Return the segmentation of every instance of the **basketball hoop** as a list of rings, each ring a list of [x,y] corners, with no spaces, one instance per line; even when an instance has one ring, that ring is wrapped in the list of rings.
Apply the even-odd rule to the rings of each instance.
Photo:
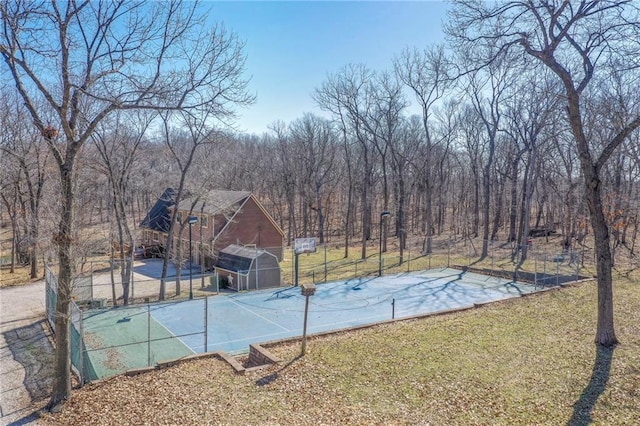
[[[305,253],[315,253],[317,250],[316,242],[316,238],[296,238],[294,244],[294,251],[297,255]]]

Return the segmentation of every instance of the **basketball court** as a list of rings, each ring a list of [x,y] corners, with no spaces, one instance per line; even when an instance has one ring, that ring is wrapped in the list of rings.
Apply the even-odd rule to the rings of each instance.
[[[86,312],[83,324],[86,349],[93,369],[92,376],[104,377],[135,368],[152,365],[156,362],[203,352],[224,351],[233,354],[247,352],[250,344],[298,336],[302,335],[305,298],[299,286],[260,291],[222,295],[208,298]],[[534,286],[469,272],[446,268],[372,278],[364,278],[318,284],[316,293],[309,300],[308,334],[326,332],[388,320],[404,318],[516,297],[536,290]]]

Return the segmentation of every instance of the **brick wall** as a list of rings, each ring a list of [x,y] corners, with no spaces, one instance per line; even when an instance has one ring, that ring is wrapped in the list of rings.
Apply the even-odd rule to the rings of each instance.
[[[248,358],[246,367],[249,368],[253,367],[266,365],[276,363],[281,361],[273,355],[267,350],[259,345],[250,344],[250,347],[249,358]]]
[[[235,215],[232,222],[228,224],[224,231],[224,234],[219,236],[216,241],[216,248],[220,249],[232,244],[245,245],[254,244],[259,248],[263,248],[267,249],[278,258],[279,262],[282,258],[283,236],[276,227],[263,212],[252,197],[250,197],[239,212]]]

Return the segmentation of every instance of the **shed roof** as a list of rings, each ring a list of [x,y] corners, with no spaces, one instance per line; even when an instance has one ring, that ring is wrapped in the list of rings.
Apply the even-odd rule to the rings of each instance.
[[[266,250],[244,247],[236,244],[232,244],[221,250],[219,253],[218,259],[215,265],[216,267],[230,271],[246,271],[250,269],[252,261],[266,253]]]

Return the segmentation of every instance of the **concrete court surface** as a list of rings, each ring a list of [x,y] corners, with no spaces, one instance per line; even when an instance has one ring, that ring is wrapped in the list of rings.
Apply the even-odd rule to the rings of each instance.
[[[310,297],[308,333],[317,333],[364,325],[395,318],[403,318],[445,310],[469,307],[476,304],[516,297],[536,290],[533,286],[475,273],[445,268],[419,272],[371,278],[356,279],[318,284],[316,294]],[[299,287],[234,294],[209,298],[207,310],[207,351],[222,350],[231,353],[247,351],[250,344],[302,335],[304,311],[304,300]],[[204,300],[194,300],[154,307],[151,312],[152,316],[176,336],[196,353],[204,352]]]
[[[83,324],[90,363],[97,378],[122,373],[128,369],[153,365],[154,361],[173,359],[194,353],[224,351],[232,354],[246,352],[250,344],[298,336],[302,334],[305,301],[298,286],[259,291],[236,293],[206,298],[85,312]],[[470,272],[446,268],[372,278],[364,278],[318,284],[316,294],[310,297],[308,333],[326,332],[398,318],[408,317],[452,309],[470,307],[475,304],[507,299],[536,291],[533,286]]]
[[[53,382],[53,363],[54,351],[49,339],[49,330],[45,322],[45,290],[44,280],[31,284],[0,289],[0,425],[15,425],[38,424],[36,412],[48,402]]]

